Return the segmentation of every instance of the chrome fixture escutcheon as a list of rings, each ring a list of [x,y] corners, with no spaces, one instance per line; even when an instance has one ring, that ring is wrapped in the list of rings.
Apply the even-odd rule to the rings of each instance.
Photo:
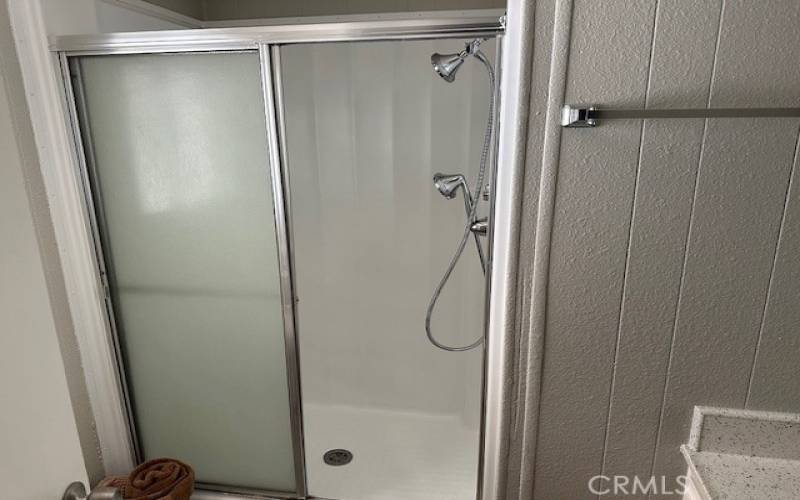
[[[87,495],[86,489],[82,482],[77,481],[70,484],[65,491],[62,497],[62,500],[123,500],[122,492],[119,489],[110,487],[103,487],[95,488],[92,492]]]
[[[470,229],[474,234],[482,236],[486,236],[488,231],[488,218],[481,218],[472,223]]]

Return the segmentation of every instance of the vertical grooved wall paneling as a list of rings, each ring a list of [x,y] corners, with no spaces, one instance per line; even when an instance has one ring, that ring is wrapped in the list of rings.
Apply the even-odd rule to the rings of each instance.
[[[800,412],[800,336],[800,183],[796,171],[800,119],[718,119],[605,122],[593,130],[564,130],[556,196],[534,495],[536,500],[599,498],[629,499],[631,495],[593,495],[586,484],[594,475],[667,476],[667,487],[686,469],[678,447],[687,441],[693,406],[706,405]],[[754,3],[743,0],[609,1],[561,0],[573,2],[570,55],[566,84],[567,102],[631,108],[776,107],[800,105],[800,3],[776,0]]]
[[[660,409],[669,355],[687,234],[704,127],[704,120],[659,121],[651,120],[645,123],[642,140],[637,191],[632,218],[625,289],[620,317],[617,354],[614,365],[614,382],[609,400],[605,454],[602,472],[607,475],[650,476],[660,417]],[[682,1],[658,3],[647,102],[649,107],[705,106],[708,99],[708,83],[712,69],[720,7],[719,2]],[[612,494],[608,498],[625,498]]]
[[[598,473],[602,459],[606,413],[610,386],[628,236],[628,226],[636,174],[642,123],[630,121],[588,131],[568,131],[562,138],[552,249],[544,360],[544,369],[535,484],[536,498],[548,499],[584,498],[589,477]],[[576,0],[571,23],[582,28],[572,32],[566,94],[567,102],[599,102],[628,107],[642,107],[644,102],[655,2],[643,2]]]
[[[686,441],[692,406],[697,405],[744,407],[767,294],[800,123],[795,119],[728,119],[709,121],[698,177],[693,219],[687,245],[684,281],[677,315],[671,365],[665,393],[659,447],[656,451],[655,474],[660,475],[678,475],[686,468],[677,453],[678,446]],[[756,5],[743,0],[727,0],[723,6],[716,62],[709,103],[713,107],[740,107],[797,106],[799,96],[800,69],[796,63],[800,50],[800,33],[796,29],[800,16],[800,5],[794,2],[769,1]],[[794,282],[795,297],[800,283]],[[797,378],[790,387],[800,383]]]

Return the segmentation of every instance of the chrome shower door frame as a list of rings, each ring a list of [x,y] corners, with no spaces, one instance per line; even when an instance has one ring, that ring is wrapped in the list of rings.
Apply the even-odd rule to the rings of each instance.
[[[495,37],[502,41],[504,26],[499,17],[464,17],[447,18],[274,26],[263,27],[61,36],[52,39],[50,48],[57,58],[61,71],[63,104],[69,121],[67,125],[72,140],[73,172],[82,191],[84,225],[92,232],[95,278],[100,290],[108,290],[108,284],[98,218],[102,216],[88,179],[93,163],[91,146],[82,139],[78,108],[81,102],[79,84],[72,83],[69,58],[90,55],[257,51],[259,55],[270,173],[279,262],[282,309],[296,481],[296,492],[256,491],[206,484],[198,485],[205,490],[202,499],[231,498],[223,495],[228,493],[276,498],[307,498],[298,348],[296,331],[295,292],[291,230],[291,218],[280,69],[280,46],[285,44],[482,37]],[[100,394],[93,407],[95,420],[109,421],[109,428],[128,428],[128,434],[99,442],[105,462],[110,461],[118,467],[132,467],[141,459],[110,297],[91,297],[101,303],[105,313],[106,339],[117,359],[108,360],[116,376],[114,394]],[[488,333],[483,369],[481,447],[479,451],[478,499],[489,500],[483,492],[493,490],[486,483],[485,467],[493,467],[493,459],[485,455],[486,441],[491,441],[494,431],[486,420],[488,393],[498,391],[488,383],[490,374],[498,369],[487,354],[491,351],[490,344],[504,341]],[[493,273],[489,268],[486,291],[487,315],[489,310],[489,282]],[[498,194],[492,188],[492,217],[502,216],[493,209]],[[501,140],[497,132],[501,124],[495,123],[495,150]],[[496,161],[490,182],[494,185],[499,167]],[[501,48],[498,42],[496,67],[499,71]],[[110,372],[107,365],[91,372]],[[121,400],[122,406],[105,403]],[[490,261],[494,244],[489,244]],[[499,101],[499,85],[494,98]]]
[[[296,482],[294,491],[289,492],[247,489],[208,483],[197,483],[202,490],[249,495],[266,495],[273,498],[305,498],[306,492],[302,422],[293,302],[294,297],[291,270],[291,256],[288,244],[281,166],[278,155],[277,128],[269,48],[265,44],[251,47],[218,51],[191,51],[197,54],[209,52],[222,53],[258,53],[266,135],[265,141],[269,162],[270,188],[273,199],[273,211],[280,280],[281,308],[283,323],[294,465]],[[69,82],[65,89],[78,170],[84,198],[87,221],[93,236],[92,244],[96,258],[97,279],[101,290],[105,292],[103,299],[109,340],[116,355],[114,362],[118,377],[115,382],[124,405],[124,418],[129,432],[126,437],[129,466],[143,461],[120,344],[118,329],[114,313],[114,298],[111,293],[113,281],[113,264],[104,250],[110,245],[104,239],[105,218],[100,200],[102,195],[89,179],[96,178],[94,153],[89,126],[85,120],[86,112],[79,66],[71,55],[62,52],[59,57],[64,81]],[[169,53],[180,54],[181,50]]]

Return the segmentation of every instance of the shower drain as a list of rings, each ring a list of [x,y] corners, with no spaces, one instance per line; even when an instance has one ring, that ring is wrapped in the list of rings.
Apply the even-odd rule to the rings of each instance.
[[[326,452],[323,457],[324,462],[329,465],[334,466],[342,466],[350,463],[353,457],[352,453],[350,451],[343,449],[334,449]]]

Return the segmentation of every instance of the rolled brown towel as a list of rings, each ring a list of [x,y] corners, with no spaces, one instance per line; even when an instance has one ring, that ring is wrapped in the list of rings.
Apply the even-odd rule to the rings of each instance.
[[[189,500],[194,488],[194,472],[191,467],[177,460],[165,458],[160,458],[145,462],[134,469],[129,476],[112,476],[101,481],[100,486],[108,486],[118,488],[122,493],[124,499],[137,500]]]

